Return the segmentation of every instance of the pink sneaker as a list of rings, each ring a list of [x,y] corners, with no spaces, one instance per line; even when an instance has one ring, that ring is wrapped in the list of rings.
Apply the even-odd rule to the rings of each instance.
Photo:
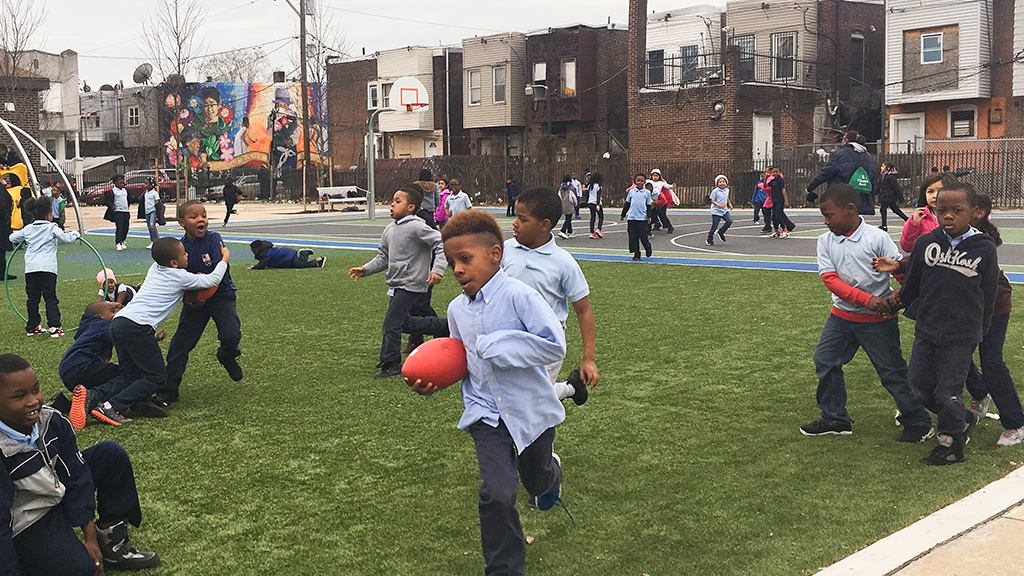
[[[595,232],[598,238],[603,238],[603,234],[601,230],[599,228],[595,230]]]
[[[592,239],[596,239],[600,237],[595,233],[590,233],[588,237]]]

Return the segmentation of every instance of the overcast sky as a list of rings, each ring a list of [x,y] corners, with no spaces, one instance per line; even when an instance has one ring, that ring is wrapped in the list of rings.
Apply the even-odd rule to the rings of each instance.
[[[372,3],[340,0],[316,0],[317,10],[325,17],[333,18],[345,34],[350,53],[359,55],[364,47],[367,53],[412,45],[430,46],[459,44],[463,38],[509,31],[527,31],[572,23],[605,24],[608,20],[626,26],[629,0],[518,0],[512,3],[493,0],[378,0]],[[46,0],[45,31],[35,40],[36,47],[55,54],[69,48],[79,53],[80,78],[94,88],[122,80],[130,86],[134,69],[148,60],[141,36],[155,32],[147,28],[146,22],[161,0],[134,0],[128,10],[125,2],[66,0]],[[208,15],[198,34],[205,38],[203,54],[259,45],[269,54],[274,68],[293,72],[290,54],[295,54],[294,41],[284,39],[297,33],[298,18],[284,0],[202,0]],[[649,10],[662,11],[700,4],[725,4],[714,0],[649,0]]]

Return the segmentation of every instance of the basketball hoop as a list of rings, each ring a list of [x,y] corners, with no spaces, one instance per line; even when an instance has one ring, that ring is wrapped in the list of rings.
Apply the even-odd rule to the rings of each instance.
[[[424,111],[429,105],[429,94],[425,86],[417,78],[411,77],[403,77],[396,80],[392,85],[389,95],[390,101],[397,111],[409,113],[416,111]]]
[[[417,109],[428,107],[428,103],[411,103],[405,105],[406,112],[411,112]]]

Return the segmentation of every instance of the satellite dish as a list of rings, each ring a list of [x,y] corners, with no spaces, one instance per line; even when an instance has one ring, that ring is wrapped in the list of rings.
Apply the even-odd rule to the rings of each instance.
[[[185,84],[185,79],[182,75],[176,74],[172,74],[167,76],[165,81],[166,83],[176,85]]]
[[[84,80],[83,82],[83,86],[82,88],[83,92],[87,93],[91,92],[92,89],[91,88]]]
[[[109,84],[104,84],[100,86],[99,91],[113,91],[114,87]]]
[[[153,70],[152,64],[147,63],[143,63],[134,70],[133,77],[133,81],[137,84],[146,84],[151,77]]]

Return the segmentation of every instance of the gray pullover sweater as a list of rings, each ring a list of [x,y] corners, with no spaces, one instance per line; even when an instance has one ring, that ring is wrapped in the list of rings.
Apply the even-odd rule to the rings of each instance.
[[[421,219],[414,215],[389,223],[382,233],[377,255],[364,266],[366,276],[386,270],[385,283],[390,287],[418,293],[426,292],[429,286],[427,280],[431,272],[443,275],[447,264],[443,249],[440,232],[431,228]]]

